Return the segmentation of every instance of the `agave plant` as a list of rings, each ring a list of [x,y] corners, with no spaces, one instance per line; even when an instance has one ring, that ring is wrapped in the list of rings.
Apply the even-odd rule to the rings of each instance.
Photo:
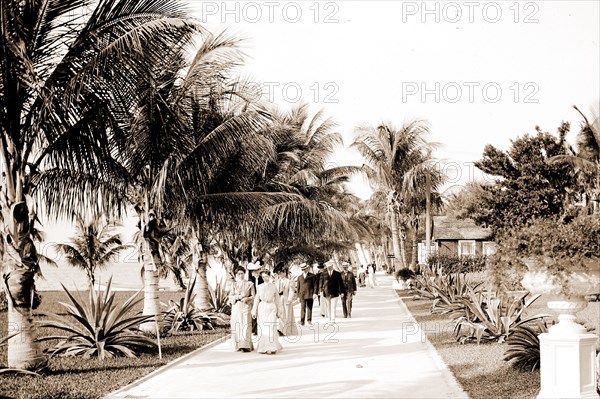
[[[489,298],[481,291],[475,291],[472,287],[467,286],[468,295],[457,299],[464,307],[465,314],[455,320],[456,324],[454,332],[459,342],[463,343],[468,340],[476,339],[479,344],[481,339],[504,341],[512,333],[514,329],[529,322],[552,316],[545,314],[539,314],[523,318],[524,311],[539,298],[539,294],[535,295],[529,299],[522,297],[509,299],[505,296]],[[467,334],[463,334],[466,329]]]
[[[217,282],[214,289],[209,288],[211,304],[213,310],[217,313],[231,315],[231,306],[229,300],[226,281],[225,283]]]
[[[463,273],[452,273],[452,274],[439,278],[438,281],[433,281],[431,284],[437,292],[437,298],[434,299],[432,306],[432,313],[440,313],[442,314],[458,312],[464,310],[465,306],[464,302],[459,300],[461,298],[465,298],[469,292],[467,288],[471,287],[475,292],[482,283],[470,285]]]
[[[156,345],[154,341],[140,333],[137,328],[141,323],[149,321],[153,316],[142,315],[138,312],[132,316],[131,313],[143,298],[138,297],[141,290],[137,292],[122,304],[115,303],[115,296],[111,289],[112,278],[109,278],[104,294],[97,290],[90,290],[87,304],[82,298],[76,299],[70,291],[62,285],[71,303],[60,303],[66,308],[67,312],[65,316],[53,314],[49,316],[55,319],[41,322],[42,327],[54,328],[66,332],[66,335],[53,335],[42,337],[39,341],[54,340],[60,340],[58,344],[50,351],[51,355],[81,356],[88,358],[94,356],[102,360],[119,354],[129,357],[136,357],[137,350],[154,348]]]
[[[512,365],[522,371],[533,371],[540,368],[540,341],[537,335],[548,332],[548,326],[545,320],[539,320],[535,325],[524,325],[517,327],[507,339],[508,348],[504,355],[503,360],[508,361],[512,361]]]
[[[212,322],[216,317],[202,312],[194,305],[195,296],[194,287],[196,283],[196,278],[187,287],[184,297],[178,302],[169,300],[169,309],[163,313],[163,332],[169,335],[177,331],[189,331],[209,329],[214,329]]]

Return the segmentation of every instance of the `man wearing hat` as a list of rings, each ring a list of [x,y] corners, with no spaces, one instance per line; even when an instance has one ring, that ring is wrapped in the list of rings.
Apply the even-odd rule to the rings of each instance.
[[[346,294],[342,296],[342,306],[343,310],[344,318],[351,317],[352,305],[353,296],[357,289],[356,279],[352,271],[348,262],[343,262],[342,265],[343,269],[342,276],[343,281],[346,292]]]
[[[309,271],[309,265],[303,262],[300,266],[302,273],[297,279],[296,293],[301,305],[300,325],[304,325],[306,321],[310,327],[312,324],[312,315],[313,297],[315,293],[315,275]]]
[[[326,270],[321,274],[321,291],[328,304],[329,302],[329,319],[332,323],[336,321],[336,310],[340,295],[345,296],[346,292],[341,273],[333,269],[334,264],[334,260],[325,261]]]

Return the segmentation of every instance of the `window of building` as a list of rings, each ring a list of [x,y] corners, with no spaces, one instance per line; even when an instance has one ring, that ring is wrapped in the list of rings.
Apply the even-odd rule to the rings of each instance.
[[[483,256],[488,256],[492,255],[496,253],[497,249],[496,243],[492,241],[486,241],[482,243],[482,252]]]
[[[475,256],[476,252],[476,241],[474,240],[459,240],[458,245],[458,255],[461,256]]]

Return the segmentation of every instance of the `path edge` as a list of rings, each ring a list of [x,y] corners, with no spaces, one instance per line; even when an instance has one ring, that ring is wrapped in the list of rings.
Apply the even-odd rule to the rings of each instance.
[[[187,360],[189,358],[194,356],[198,353],[202,352],[225,342],[231,338],[231,334],[227,334],[227,335],[198,348],[180,357],[175,359],[144,376],[122,387],[103,396],[102,399],[106,399],[113,398],[126,392],[135,387],[160,374],[169,368]]]
[[[458,393],[462,393],[464,398],[469,398],[468,394],[443,359],[433,344],[429,340],[426,333],[423,332],[419,324],[403,301],[403,297],[400,297],[398,291],[392,288],[398,300],[400,306],[406,313],[412,321],[418,328],[425,340],[424,342],[436,365],[441,370],[443,375],[449,386]],[[460,395],[456,397],[461,397]]]

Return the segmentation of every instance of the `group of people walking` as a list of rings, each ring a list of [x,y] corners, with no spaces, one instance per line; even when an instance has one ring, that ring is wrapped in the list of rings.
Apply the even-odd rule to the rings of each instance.
[[[249,274],[246,279],[246,269],[239,267],[235,269],[235,280],[229,287],[229,299],[231,306],[231,320],[232,344],[234,351],[251,352],[254,348],[252,334],[257,335],[256,347],[257,353],[274,354],[283,347],[279,342],[279,335],[293,336],[298,334],[298,327],[295,319],[293,307],[296,301],[300,302],[300,319],[299,324],[312,326],[313,305],[318,301],[321,316],[326,318],[328,322],[336,322],[336,315],[338,304],[341,300],[344,318],[352,317],[352,301],[357,289],[356,279],[348,262],[342,262],[342,272],[334,269],[334,260],[316,265],[312,273],[310,266],[304,262],[300,266],[301,274],[290,279],[289,270],[280,262],[272,272],[256,263],[249,263],[247,269]]]

